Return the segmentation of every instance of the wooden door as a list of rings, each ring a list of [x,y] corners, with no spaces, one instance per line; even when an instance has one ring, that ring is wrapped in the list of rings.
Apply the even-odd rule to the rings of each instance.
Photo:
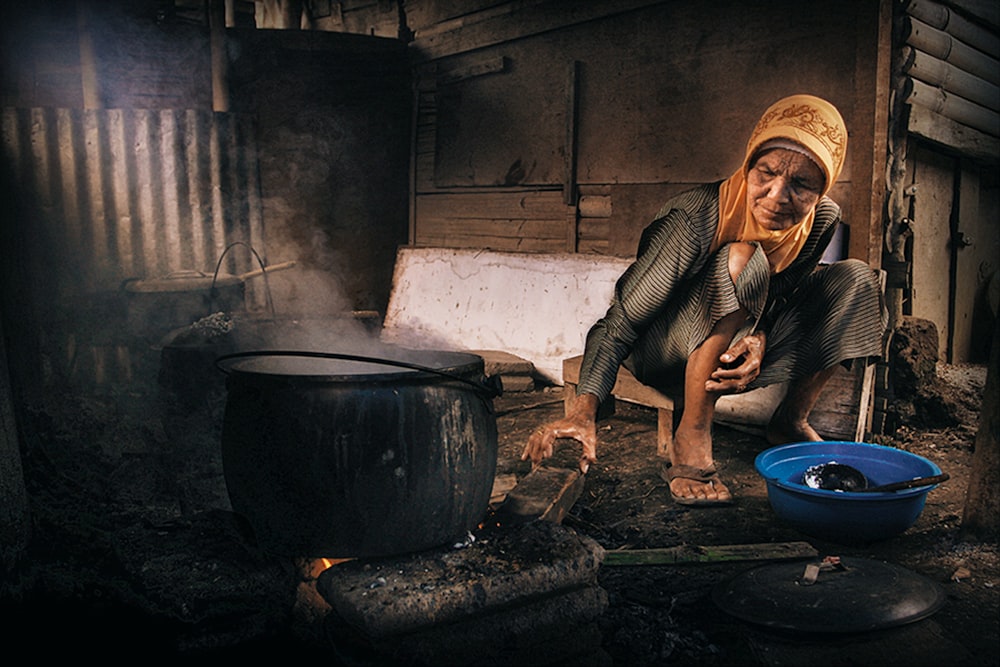
[[[912,290],[910,298],[904,305],[904,313],[934,322],[937,327],[939,339],[938,348],[940,360],[949,360],[948,341],[951,335],[951,321],[950,306],[953,289],[953,269],[951,243],[951,230],[954,198],[956,160],[918,145],[912,152],[907,171],[912,177],[911,187],[913,232],[911,265],[912,275]]]

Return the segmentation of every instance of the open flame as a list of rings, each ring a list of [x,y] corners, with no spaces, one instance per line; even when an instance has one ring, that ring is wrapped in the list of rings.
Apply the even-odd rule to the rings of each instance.
[[[317,579],[323,571],[338,564],[352,560],[351,558],[333,558],[319,557],[321,558],[304,559],[300,559],[299,566],[299,570],[306,581],[313,581]]]

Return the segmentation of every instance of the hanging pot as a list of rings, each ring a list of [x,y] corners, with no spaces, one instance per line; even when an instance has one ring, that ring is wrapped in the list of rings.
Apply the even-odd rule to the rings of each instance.
[[[243,313],[246,309],[245,304],[246,280],[296,266],[296,261],[286,261],[236,275],[222,273],[210,274],[193,270],[180,270],[160,279],[128,279],[121,284],[127,299],[127,325],[131,334],[158,341],[168,333],[182,327],[186,327],[207,316],[220,311],[229,314]]]
[[[308,557],[372,557],[408,553],[448,544],[467,535],[485,517],[496,469],[497,435],[491,388],[485,383],[483,358],[470,353],[397,350],[378,359],[330,358],[325,354],[255,352],[226,355],[217,363],[227,374],[227,394],[222,437],[223,470],[233,510],[246,517],[263,549],[278,554]]]
[[[245,282],[241,277],[223,274],[218,275],[213,283],[213,275],[195,271],[180,271],[160,279],[130,279],[125,281],[122,286],[126,294],[127,310],[127,325],[131,334],[157,341],[171,330],[186,326],[214,312],[242,312],[244,307]]]

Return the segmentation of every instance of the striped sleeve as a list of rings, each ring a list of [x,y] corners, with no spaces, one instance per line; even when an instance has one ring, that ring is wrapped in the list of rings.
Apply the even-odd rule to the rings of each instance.
[[[705,263],[718,219],[718,183],[700,187],[677,196],[661,209],[659,217],[643,231],[636,260],[617,281],[612,302],[606,313],[588,332],[577,392],[594,394],[601,402],[610,394],[621,364],[631,351],[634,343],[685,281],[699,272]]]

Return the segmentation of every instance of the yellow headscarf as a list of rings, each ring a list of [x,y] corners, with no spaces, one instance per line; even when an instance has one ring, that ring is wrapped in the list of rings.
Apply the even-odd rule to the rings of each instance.
[[[796,258],[811,231],[815,212],[810,211],[803,222],[784,230],[772,231],[758,224],[747,207],[746,176],[751,161],[764,144],[777,140],[789,141],[805,149],[805,153],[824,171],[825,179],[822,195],[829,191],[839,176],[843,167],[847,143],[847,130],[841,115],[831,103],[811,95],[793,95],[776,102],[762,116],[749,139],[743,163],[740,168],[720,186],[720,220],[712,246],[713,251],[727,243],[737,241],[758,241],[767,255],[773,274],[782,271]]]

